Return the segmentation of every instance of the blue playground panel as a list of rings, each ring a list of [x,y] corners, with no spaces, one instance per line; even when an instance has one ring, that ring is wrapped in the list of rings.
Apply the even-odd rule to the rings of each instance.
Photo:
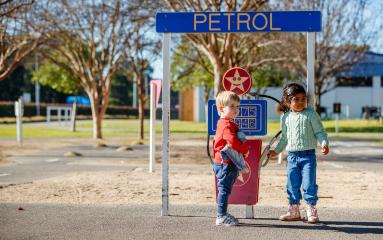
[[[240,100],[240,107],[238,116],[233,120],[238,126],[240,130],[248,136],[263,136],[267,134],[267,104],[266,100]],[[208,100],[208,135],[215,135],[216,131],[217,123],[220,118],[217,111],[216,104],[215,100]]]

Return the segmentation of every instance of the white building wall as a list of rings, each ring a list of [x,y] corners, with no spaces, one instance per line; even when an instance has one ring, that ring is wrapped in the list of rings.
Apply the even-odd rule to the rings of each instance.
[[[205,122],[205,110],[204,95],[204,91],[203,87],[195,87],[194,90],[194,112],[193,110],[194,118],[194,122]]]
[[[276,113],[275,108],[275,107],[277,103],[273,100],[266,98],[261,98],[267,100],[267,112],[268,120],[277,120],[279,119],[279,115]],[[282,96],[282,87],[271,87],[267,88],[265,93],[263,94],[268,95],[274,97],[279,100],[281,100]]]
[[[347,117],[347,107],[349,110],[349,118],[360,118],[362,113],[362,107],[367,106],[373,106],[372,99],[373,87],[338,87],[331,91],[325,94],[321,98],[321,105],[327,108],[327,113],[332,113],[333,107],[334,102],[341,102],[341,108],[342,112],[341,117]]]
[[[327,113],[331,116],[333,109],[333,103],[337,102],[341,102],[342,113],[341,117],[346,118],[344,117],[355,118],[360,118],[362,111],[362,107],[367,106],[377,106],[383,107],[383,88],[381,85],[381,80],[380,76],[373,78],[373,87],[338,87],[333,90],[328,92],[321,96],[321,105],[327,108]],[[274,109],[275,105],[274,101],[268,101],[268,106],[267,110],[269,119],[278,119],[278,115],[276,113]],[[281,99],[282,91],[282,87],[272,88],[268,88],[265,94]],[[348,109],[348,115],[347,113],[347,107]]]
[[[381,81],[381,77],[380,76],[377,76],[373,77],[373,96],[372,105],[375,106],[383,106],[383,94],[382,89],[383,89]]]

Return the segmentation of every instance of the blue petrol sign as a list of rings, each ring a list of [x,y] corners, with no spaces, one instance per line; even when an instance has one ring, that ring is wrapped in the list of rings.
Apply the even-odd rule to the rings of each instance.
[[[158,12],[156,16],[156,32],[188,33],[219,32],[321,32],[321,11],[267,11],[258,12],[252,11],[254,12]]]
[[[267,134],[266,119],[267,121],[267,107],[266,100],[240,100],[240,107],[238,116],[233,120],[238,126],[242,132],[249,136],[262,136]],[[215,100],[208,100],[208,135],[215,135],[218,120],[220,118],[217,111],[216,104]]]

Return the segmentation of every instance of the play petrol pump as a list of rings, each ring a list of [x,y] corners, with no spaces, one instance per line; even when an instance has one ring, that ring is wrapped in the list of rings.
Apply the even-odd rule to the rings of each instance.
[[[249,169],[249,173],[240,173],[233,187],[232,192],[229,198],[229,204],[234,204],[255,205],[258,201],[259,193],[260,161],[262,142],[260,139],[247,139],[245,143],[249,149],[249,155],[245,160]],[[267,102],[264,100],[255,99],[253,100],[241,100],[238,116],[232,120],[236,123],[240,130],[248,136],[262,136],[267,134]],[[246,94],[251,88],[252,80],[250,74],[244,69],[237,66],[226,71],[222,80],[222,84],[225,90],[234,92],[240,96]],[[219,118],[215,100],[208,100],[208,136],[214,136]],[[217,181],[215,177],[216,195],[218,194],[217,187]]]
[[[202,33],[271,32],[307,32],[307,95],[311,96],[307,106],[314,106],[314,93],[315,32],[321,32],[321,11],[248,11],[246,12],[158,12],[156,16],[156,31],[163,34],[163,64],[162,119],[163,123],[162,140],[162,201],[161,216],[168,216],[169,205],[168,190],[169,149],[170,93],[170,53],[171,33]],[[250,155],[247,159],[247,163],[251,171],[238,177],[231,195],[229,202],[233,204],[241,204],[252,205],[258,202],[259,176],[261,161],[261,157],[267,155],[261,152],[261,141],[257,139],[251,139],[247,141],[250,150]],[[241,100],[240,107],[240,114],[235,120],[242,131],[249,136],[259,136],[266,135],[266,100],[253,99],[255,100]],[[245,73],[239,68],[227,70],[222,83],[225,89],[233,91],[240,95],[248,92],[251,88],[251,78],[246,79]],[[208,136],[214,135],[214,128],[218,119],[214,100],[210,100],[209,105]],[[269,96],[247,93],[254,97],[266,97],[277,100]],[[279,133],[272,140],[273,142]]]

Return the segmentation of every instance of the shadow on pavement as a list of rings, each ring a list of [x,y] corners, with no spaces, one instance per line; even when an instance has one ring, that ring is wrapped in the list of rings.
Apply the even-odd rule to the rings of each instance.
[[[336,231],[345,233],[350,234],[383,234],[383,228],[374,228],[377,227],[383,227],[383,223],[377,222],[355,222],[333,221],[325,221],[318,224],[297,225],[281,224],[256,224],[240,223],[238,227],[256,227],[286,229],[315,230]],[[331,225],[349,225],[344,227],[339,226],[336,227]],[[274,218],[269,220],[275,220]],[[364,227],[358,227],[360,226],[366,226]]]
[[[205,218],[214,219],[217,217],[212,216],[196,215],[169,215],[169,217],[185,218]]]

